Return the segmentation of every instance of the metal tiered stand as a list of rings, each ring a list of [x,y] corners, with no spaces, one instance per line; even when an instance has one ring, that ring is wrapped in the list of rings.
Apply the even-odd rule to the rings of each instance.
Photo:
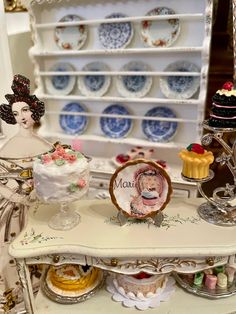
[[[236,132],[236,129],[232,128],[220,128],[212,127],[208,125],[208,121],[203,121],[203,128],[209,132],[202,136],[201,142],[205,147],[211,144],[214,139],[222,146],[223,150],[220,156],[214,160],[221,165],[226,165],[229,169],[233,177],[233,184],[226,183],[226,185],[215,188],[212,194],[212,197],[208,197],[205,193],[201,185],[206,182],[214,179],[214,173],[211,169],[209,172],[209,177],[202,179],[190,179],[182,176],[184,180],[197,183],[198,190],[201,195],[208,201],[199,206],[198,211],[200,217],[210,223],[223,226],[236,226],[236,202],[234,205],[233,202],[236,197],[235,191],[236,185],[236,144],[234,144],[232,148],[224,141],[224,133]]]

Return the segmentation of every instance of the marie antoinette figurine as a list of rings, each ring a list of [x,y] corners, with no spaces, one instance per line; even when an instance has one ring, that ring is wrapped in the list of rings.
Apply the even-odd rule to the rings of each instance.
[[[44,103],[38,99],[35,95],[30,95],[30,80],[21,75],[15,75],[13,80],[12,87],[13,94],[7,94],[5,97],[8,103],[0,105],[0,118],[9,124],[19,124],[18,132],[4,144],[0,150],[0,239],[0,243],[3,248],[3,242],[9,242],[24,227],[26,213],[28,208],[27,203],[28,194],[33,190],[32,181],[32,163],[37,156],[52,149],[53,145],[35,134],[33,130],[34,124],[39,121],[45,112]],[[12,271],[7,271],[11,265],[14,267],[14,262],[7,263],[7,243],[2,251],[6,252],[2,255],[2,259],[5,259],[5,263],[2,260],[1,267],[5,264],[6,270],[2,269],[3,273],[8,275]],[[13,288],[12,284],[17,283],[17,277],[15,277],[15,282],[7,282],[7,288]]]

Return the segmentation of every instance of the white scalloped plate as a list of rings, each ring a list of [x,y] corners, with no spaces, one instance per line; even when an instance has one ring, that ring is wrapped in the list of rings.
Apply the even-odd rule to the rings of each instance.
[[[171,19],[151,21],[146,20],[142,21],[141,30],[141,34],[144,44],[151,47],[168,47],[172,45],[177,39],[179,35],[180,31],[180,23],[179,19]],[[175,11],[173,9],[166,7],[158,7],[153,9],[146,14],[147,16],[160,15],[168,15],[175,14]]]
[[[162,92],[167,98],[176,99],[188,99],[192,97],[198,90],[200,85],[200,76],[176,76],[171,76],[160,77],[160,87]],[[200,72],[199,68],[193,63],[187,61],[181,60],[182,61],[177,61],[170,64],[163,71],[170,72]]]
[[[111,81],[111,80],[110,76],[106,75],[84,75],[78,77],[78,86],[82,94],[86,96],[102,96],[108,91]],[[92,71],[98,73],[96,72],[103,71],[109,71],[109,67],[105,64],[101,62],[96,62],[96,61],[88,64],[83,67],[82,71]]]
[[[117,89],[121,96],[126,97],[144,97],[149,91],[152,85],[152,77],[147,75],[138,75],[138,72],[137,75],[134,75],[118,76],[116,80],[117,84]],[[146,64],[142,62],[132,61],[122,67],[120,71],[130,71],[134,72],[146,71],[150,71],[150,67]]]
[[[78,50],[84,45],[87,38],[88,31],[88,27],[85,25],[79,25],[75,26],[57,26],[55,29],[54,36],[55,34],[55,40],[59,48],[67,50]],[[82,20],[82,18],[77,15],[73,14],[68,14],[60,19],[59,22],[77,22]]]
[[[45,79],[45,85],[48,92],[50,94],[55,95],[53,94],[60,95],[67,95],[72,92],[73,89],[75,85],[76,79],[76,77],[72,75],[58,75],[54,76],[47,76]],[[73,66],[72,65],[68,63],[59,62],[55,64],[50,68],[50,71],[55,72],[66,72],[73,71],[75,70]]]
[[[155,308],[159,306],[160,306],[161,302],[168,301],[172,295],[175,291],[175,281],[173,277],[169,277],[164,290],[160,292],[157,296],[146,300],[131,299],[127,294],[125,295],[121,294],[117,289],[113,281],[113,277],[112,276],[108,276],[106,281],[107,285],[107,289],[112,295],[112,299],[117,302],[121,302],[125,307],[130,307],[128,308],[134,307],[139,310],[145,310],[149,308]]]

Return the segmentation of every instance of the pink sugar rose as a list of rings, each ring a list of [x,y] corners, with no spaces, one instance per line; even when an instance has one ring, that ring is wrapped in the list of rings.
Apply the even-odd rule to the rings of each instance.
[[[69,161],[70,159],[70,155],[66,153],[62,156],[65,160]]]
[[[61,155],[65,154],[65,149],[61,146],[60,145],[56,147],[56,152],[59,156],[63,156]]]
[[[76,161],[77,159],[76,155],[72,154],[69,155],[69,160],[68,161],[72,163]]]
[[[51,156],[47,154],[48,155],[43,155],[42,158],[42,162],[44,163],[48,163],[52,161],[52,160]]]
[[[60,156],[58,155],[56,151],[52,153],[51,156],[52,160],[56,160],[59,159]]]
[[[86,181],[83,179],[79,179],[77,183],[78,187],[82,188],[86,186]]]

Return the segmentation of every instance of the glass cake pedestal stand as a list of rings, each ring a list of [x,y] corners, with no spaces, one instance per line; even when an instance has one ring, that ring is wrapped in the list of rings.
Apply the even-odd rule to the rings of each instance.
[[[59,211],[53,216],[51,218],[48,223],[49,227],[56,230],[69,230],[73,228],[80,223],[80,215],[76,212],[72,206],[72,202],[65,201],[61,201]]]
[[[224,134],[229,133],[236,132],[236,128],[218,128],[212,127],[208,125],[208,121],[203,121],[203,128],[209,131],[202,137],[201,141],[204,146],[207,146],[211,144],[214,139],[220,144],[223,149],[221,155],[214,160],[221,165],[226,165],[230,171],[232,175],[233,179],[233,184],[226,183],[226,185],[215,188],[213,192],[211,197],[208,197],[203,190],[202,185],[205,182],[212,180],[214,177],[214,173],[210,170],[208,177],[200,180],[190,179],[182,176],[184,180],[191,182],[196,182],[198,189],[199,193],[208,201],[199,206],[198,211],[200,217],[208,222],[216,225],[225,226],[236,226],[236,203],[232,201],[234,201],[236,196],[235,192],[236,184],[236,141],[232,148],[227,144],[223,138]]]

